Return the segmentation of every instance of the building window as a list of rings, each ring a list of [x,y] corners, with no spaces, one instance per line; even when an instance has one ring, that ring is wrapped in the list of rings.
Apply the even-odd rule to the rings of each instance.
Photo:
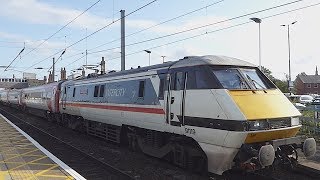
[[[311,88],[311,84],[307,84],[307,88]]]
[[[145,81],[140,81],[139,84],[139,95],[138,93],[139,96],[137,97],[144,97]]]
[[[73,97],[75,97],[76,88],[74,86],[73,93]]]
[[[318,84],[316,84],[318,83],[314,84],[314,88],[318,88]]]

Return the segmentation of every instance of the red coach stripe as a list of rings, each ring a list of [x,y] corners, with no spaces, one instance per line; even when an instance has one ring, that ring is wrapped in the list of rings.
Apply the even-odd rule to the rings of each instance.
[[[164,114],[166,113],[162,110],[164,109],[152,108],[135,107],[121,106],[114,106],[108,105],[90,104],[80,104],[68,103],[65,105],[70,106],[78,107],[95,108],[100,109],[117,110],[122,111],[139,112],[155,114]]]

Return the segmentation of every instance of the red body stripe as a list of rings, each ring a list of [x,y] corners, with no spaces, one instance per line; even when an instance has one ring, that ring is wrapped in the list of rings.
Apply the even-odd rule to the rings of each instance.
[[[72,103],[67,103],[66,106],[82,107],[91,108],[104,109],[113,110],[126,111],[135,112],[139,112],[155,114],[165,114],[164,110],[163,109],[153,108],[136,107],[120,106],[108,105],[90,104],[82,104],[76,103],[78,104]]]

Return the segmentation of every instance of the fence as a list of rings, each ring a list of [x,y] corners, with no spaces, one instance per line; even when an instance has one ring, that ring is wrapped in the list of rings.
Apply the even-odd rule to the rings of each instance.
[[[314,136],[319,136],[320,134],[320,105],[310,105],[312,106],[308,106],[302,110],[302,112],[303,116],[300,118],[302,126],[301,130],[300,128],[300,133],[303,134]]]

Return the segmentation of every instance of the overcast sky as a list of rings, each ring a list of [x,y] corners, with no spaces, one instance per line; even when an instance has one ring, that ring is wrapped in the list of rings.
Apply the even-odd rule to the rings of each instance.
[[[120,10],[125,9],[127,14],[150,2],[152,0],[102,0],[92,8],[43,44],[43,40],[49,37],[98,0],[70,0],[66,1],[38,0],[0,0],[0,55],[0,66],[6,66],[13,60],[25,45],[25,50],[5,73],[4,68],[0,68],[0,77],[22,77],[22,72],[36,72],[39,79],[48,74],[47,70],[36,70],[37,67],[49,68],[52,62],[51,56],[59,57],[63,49],[101,28],[120,18]],[[248,18],[255,17],[263,18],[318,3],[318,0],[304,0],[293,4],[198,29],[175,35],[126,47],[126,68],[148,65],[148,54],[142,50],[151,49],[151,64],[157,64],[162,62],[163,55],[166,61],[175,61],[185,56],[198,55],[223,55],[242,59],[258,65],[258,24],[253,22],[222,30],[220,29],[251,21]],[[293,2],[293,0],[227,0],[223,1],[215,0],[159,0],[154,3],[127,17],[126,22],[126,35],[149,28],[149,29],[126,38],[126,45],[159,37],[228,19],[283,4]],[[285,80],[285,74],[288,74],[288,56],[287,29],[279,25],[298,21],[290,27],[292,80],[300,71],[309,74],[314,74],[316,65],[320,66],[320,55],[319,51],[320,33],[320,5],[261,20],[261,30],[262,65],[270,69],[275,77]],[[74,70],[87,63],[84,53],[88,49],[87,64],[98,64],[102,56],[106,57],[108,69],[120,70],[120,23],[116,22],[99,32],[69,48],[58,62],[56,68],[66,67],[68,76]],[[162,22],[203,7],[210,6],[201,10],[151,28],[150,27]],[[169,43],[195,36],[203,34],[204,35],[170,44]],[[106,50],[99,53],[94,53],[101,50]]]

